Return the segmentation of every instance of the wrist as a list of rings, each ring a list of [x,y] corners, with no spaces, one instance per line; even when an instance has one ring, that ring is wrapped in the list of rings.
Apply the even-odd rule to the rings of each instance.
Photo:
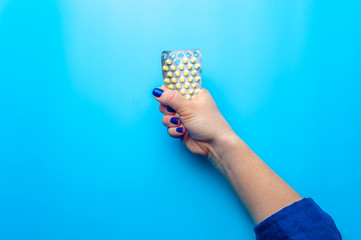
[[[211,142],[208,157],[215,166],[224,174],[226,174],[227,170],[230,166],[232,164],[228,161],[230,160],[229,155],[237,149],[239,149],[246,145],[236,134],[232,129],[231,129],[219,135],[214,139]]]

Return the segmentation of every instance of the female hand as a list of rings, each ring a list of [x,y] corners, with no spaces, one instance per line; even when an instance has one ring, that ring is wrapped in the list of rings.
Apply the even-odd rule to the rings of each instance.
[[[169,136],[181,138],[190,151],[207,156],[211,161],[225,176],[230,182],[240,198],[244,203],[256,223],[260,222],[285,207],[297,201],[303,199],[293,189],[276,174],[235,134],[218,109],[213,99],[207,90],[202,89],[191,102],[175,91],[167,89],[163,86],[152,90],[156,100],[160,102],[160,111],[164,113],[163,120],[164,125],[168,127]]]
[[[220,159],[216,156],[218,154],[215,149],[218,142],[226,136],[235,136],[234,132],[221,114],[217,106],[209,92],[205,89],[203,89],[197,94],[195,98],[190,101],[175,91],[166,88],[163,86],[160,88],[156,88],[153,90],[153,94],[156,100],[160,102],[159,109],[164,114],[163,119],[163,123],[168,129],[169,136],[180,138],[191,152],[209,157],[218,168],[219,164],[216,159]]]

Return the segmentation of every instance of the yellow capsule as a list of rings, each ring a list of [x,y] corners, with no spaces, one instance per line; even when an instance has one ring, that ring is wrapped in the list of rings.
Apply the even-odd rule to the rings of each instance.
[[[190,100],[190,97],[188,96],[184,97],[188,100]]]
[[[177,89],[181,89],[181,85],[179,84],[177,84],[176,87]]]
[[[171,68],[172,71],[175,71],[176,70],[176,66],[172,65]]]
[[[183,71],[184,69],[184,65],[180,65],[179,68],[179,70]]]
[[[201,91],[198,89],[196,89],[195,92],[197,94]]]
[[[196,88],[197,86],[196,82],[195,84],[194,82],[192,85],[192,88]]]
[[[180,79],[181,84],[182,83],[186,82],[185,81],[185,80],[182,76]]]
[[[188,61],[187,58],[184,58],[183,61],[184,64],[187,64]]]
[[[195,76],[196,75],[196,71],[194,69],[191,73],[191,75]]]
[[[167,59],[166,62],[168,65],[172,64],[172,61],[169,59]]]
[[[189,72],[188,71],[184,71],[184,73],[183,73],[186,78],[189,74]]]
[[[180,72],[176,71],[178,72],[175,72],[175,74],[178,78],[180,76]]]
[[[196,58],[192,58],[190,61],[192,62],[190,63],[195,63],[196,62]]]
[[[192,68],[191,64],[190,66],[189,64],[187,67],[188,70],[191,70]]]
[[[195,64],[195,69],[199,69],[200,68],[200,64]]]
[[[176,78],[172,78],[172,82],[175,83],[177,82],[177,79]]]
[[[170,79],[169,78],[165,78],[167,79],[164,79],[164,83],[169,84],[170,83]]]
[[[198,75],[196,78],[195,76],[195,81],[198,81],[196,82],[200,81],[200,77]]]
[[[189,77],[188,80],[188,82],[192,82],[193,81],[193,77]]]
[[[169,69],[169,67],[165,65],[164,67],[163,65],[163,70],[166,71],[170,70]]]
[[[173,73],[172,72],[168,72],[167,75],[169,77],[173,77]]]
[[[174,89],[174,85],[172,84],[171,84],[167,87],[172,90]]]
[[[187,92],[191,95],[194,93],[194,89],[193,91],[192,89]]]
[[[189,88],[189,84],[187,83],[183,86],[187,89]]]
[[[186,94],[184,93],[186,93],[184,89],[182,91],[181,89],[181,94],[184,95]]]

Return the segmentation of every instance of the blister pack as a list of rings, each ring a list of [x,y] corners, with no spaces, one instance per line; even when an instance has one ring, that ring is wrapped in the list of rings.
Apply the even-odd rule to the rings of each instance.
[[[164,86],[170,89],[178,92],[186,98],[186,99],[191,100],[198,94],[201,89],[202,83],[202,78],[201,74],[202,70],[201,59],[202,55],[200,49],[194,49],[190,50],[162,51],[161,60],[162,70],[163,76]]]

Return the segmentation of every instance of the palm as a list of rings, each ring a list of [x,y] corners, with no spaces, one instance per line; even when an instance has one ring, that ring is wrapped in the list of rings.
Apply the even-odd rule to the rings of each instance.
[[[199,154],[206,156],[208,156],[209,151],[208,148],[208,143],[197,140],[196,140],[190,136],[191,135],[187,132],[186,132],[182,139],[183,142],[192,153]]]

